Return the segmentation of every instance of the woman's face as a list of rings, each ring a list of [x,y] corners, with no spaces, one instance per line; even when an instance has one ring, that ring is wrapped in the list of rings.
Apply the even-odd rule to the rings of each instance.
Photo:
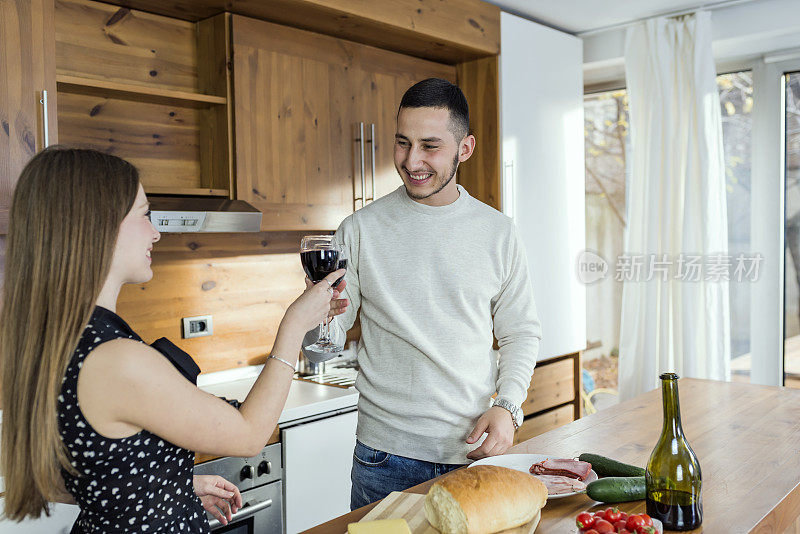
[[[160,239],[160,234],[151,223],[149,216],[149,205],[143,189],[140,183],[138,189],[136,199],[130,211],[122,221],[119,232],[112,261],[111,272],[121,283],[143,283],[149,281],[153,275],[151,268],[151,253],[154,243]]]

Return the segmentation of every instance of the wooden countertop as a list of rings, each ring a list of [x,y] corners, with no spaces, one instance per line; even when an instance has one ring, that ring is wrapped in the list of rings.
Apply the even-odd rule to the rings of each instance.
[[[692,532],[720,533],[727,532],[783,533],[800,515],[800,390],[738,383],[729,383],[681,378],[679,388],[683,427],[688,440],[697,454],[703,474],[704,523],[702,527]],[[660,390],[655,390],[531,439],[510,449],[508,453],[538,453],[573,458],[583,452],[594,452],[632,464],[644,466],[661,431],[662,418]],[[550,501],[544,509],[538,532],[571,532],[578,513],[584,510],[605,508],[584,495]],[[347,523],[359,521],[375,504],[358,509],[305,532],[312,534],[341,534],[347,531]],[[628,513],[644,512],[644,501],[619,504],[620,509]],[[406,490],[415,493],[426,493],[433,480]]]

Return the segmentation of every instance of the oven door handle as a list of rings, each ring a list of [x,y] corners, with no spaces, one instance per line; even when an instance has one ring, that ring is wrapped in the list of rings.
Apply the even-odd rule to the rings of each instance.
[[[260,511],[269,507],[273,504],[273,499],[267,499],[267,500],[245,507],[236,513],[232,515],[231,520],[227,523],[230,524],[239,520],[244,519],[253,515]],[[219,528],[224,525],[217,519],[215,518],[209,521],[211,530]]]

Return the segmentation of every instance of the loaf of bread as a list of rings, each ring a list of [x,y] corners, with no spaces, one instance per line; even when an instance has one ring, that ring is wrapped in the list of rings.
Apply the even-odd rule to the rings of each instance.
[[[498,466],[482,465],[455,471],[433,485],[427,494],[425,502],[425,516],[432,526],[444,534],[489,534],[524,525],[538,517],[541,509],[546,503],[548,494],[546,486],[534,476],[515,470]]]

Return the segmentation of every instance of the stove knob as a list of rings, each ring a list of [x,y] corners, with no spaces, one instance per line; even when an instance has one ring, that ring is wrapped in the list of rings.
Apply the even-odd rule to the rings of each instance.
[[[254,466],[247,465],[242,468],[242,469],[240,473],[240,480],[251,479],[253,479],[255,475],[255,471],[253,467]]]
[[[271,473],[271,462],[267,461],[263,461],[259,463],[257,470],[257,475],[260,476]]]

